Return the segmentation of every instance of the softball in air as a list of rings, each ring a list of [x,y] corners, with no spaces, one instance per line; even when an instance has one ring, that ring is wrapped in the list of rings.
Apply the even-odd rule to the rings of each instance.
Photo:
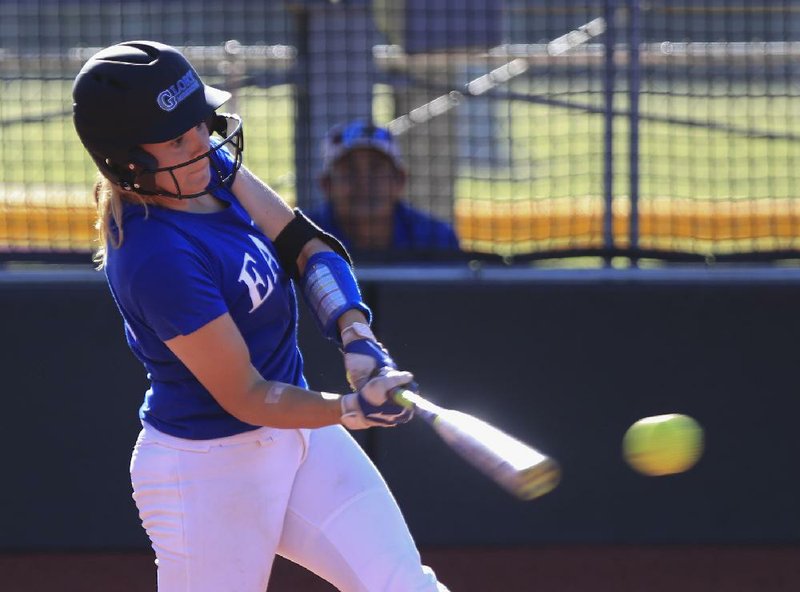
[[[651,476],[660,476],[684,472],[694,466],[701,456],[703,448],[703,430],[693,418],[680,414],[669,414],[643,418],[635,422],[627,431],[623,439],[623,456],[630,466],[640,473]]]

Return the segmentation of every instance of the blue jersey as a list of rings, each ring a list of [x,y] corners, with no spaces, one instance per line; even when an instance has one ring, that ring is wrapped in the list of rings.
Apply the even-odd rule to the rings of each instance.
[[[197,214],[157,207],[125,203],[123,218],[124,241],[119,249],[108,248],[106,271],[109,286],[124,320],[126,339],[132,351],[145,366],[151,384],[140,410],[140,418],[164,433],[183,438],[206,439],[226,436],[257,428],[240,421],[225,411],[163,342],[179,335],[189,334],[225,313],[229,313],[242,334],[250,352],[252,363],[264,378],[306,387],[302,359],[297,343],[297,303],[292,283],[280,266],[273,244],[253,223],[243,207],[229,190],[215,190],[213,195],[229,205],[225,210],[214,213]],[[225,153],[221,160],[229,168],[233,165]]]

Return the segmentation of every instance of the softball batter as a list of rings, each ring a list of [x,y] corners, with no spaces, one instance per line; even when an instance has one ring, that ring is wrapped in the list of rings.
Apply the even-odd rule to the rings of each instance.
[[[300,564],[345,591],[424,591],[445,589],[424,566],[400,512],[383,479],[346,430],[393,426],[408,421],[413,412],[388,401],[388,391],[413,379],[409,373],[398,371],[369,328],[370,311],[363,302],[345,250],[242,166],[243,126],[238,116],[215,114],[230,94],[205,85],[184,56],[171,46],[149,41],[133,41],[107,47],[86,61],[73,86],[74,121],[78,135],[102,174],[95,189],[101,246],[97,258],[122,316],[127,343],[146,369],[151,383],[139,412],[143,427],[130,460],[134,499],[157,557],[159,592],[265,592],[276,552]],[[356,392],[341,395],[308,391],[297,343],[295,285],[300,289],[322,332],[345,351],[345,369]]]

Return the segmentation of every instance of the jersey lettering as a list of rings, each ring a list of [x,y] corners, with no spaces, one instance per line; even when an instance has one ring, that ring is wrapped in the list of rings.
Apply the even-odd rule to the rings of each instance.
[[[247,286],[252,303],[252,307],[249,312],[253,312],[263,304],[273,291],[280,268],[277,261],[272,255],[267,246],[257,237],[253,235],[248,235],[267,264],[267,274],[264,278],[257,268],[257,261],[249,253],[245,253],[239,279]]]
[[[241,271],[238,279],[247,286],[252,303],[252,307],[249,312],[253,312],[264,303],[275,287],[272,280],[269,276],[265,281],[256,268],[256,261],[249,253],[245,253]],[[265,291],[258,290],[260,285]]]
[[[273,281],[276,280],[280,272],[280,268],[278,262],[272,255],[267,246],[257,237],[253,235],[248,235],[251,240],[257,248],[269,266],[273,276]]]

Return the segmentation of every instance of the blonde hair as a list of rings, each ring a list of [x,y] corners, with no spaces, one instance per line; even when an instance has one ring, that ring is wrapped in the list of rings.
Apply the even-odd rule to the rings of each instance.
[[[94,197],[97,209],[95,228],[97,232],[97,249],[93,257],[93,262],[97,265],[97,269],[103,269],[107,262],[108,253],[110,248],[118,249],[122,244],[124,239],[123,221],[123,202],[127,201],[144,205],[145,209],[145,215],[147,215],[147,205],[150,200],[136,193],[124,191],[118,186],[112,183],[99,172],[94,188]]]

